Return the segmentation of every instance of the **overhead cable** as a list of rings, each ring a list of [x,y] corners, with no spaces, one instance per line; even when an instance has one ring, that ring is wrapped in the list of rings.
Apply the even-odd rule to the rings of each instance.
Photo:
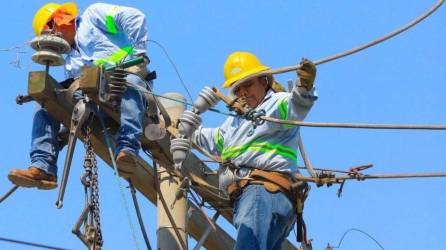
[[[346,230],[343,234],[337,246],[332,246],[328,245],[327,248],[328,249],[339,248],[341,245],[346,235],[351,232],[354,231],[361,233],[369,238],[375,242],[380,248],[380,249],[384,250],[384,247],[373,237],[368,233],[360,229],[355,228],[351,228],[347,230]]]
[[[0,241],[3,241],[18,244],[24,245],[41,248],[57,250],[67,250],[69,249],[59,247],[51,246],[44,244],[37,243],[24,241],[20,240],[17,240],[8,238],[0,237]]]
[[[446,130],[446,125],[421,124],[379,124],[357,123],[341,123],[319,122],[309,122],[293,120],[284,120],[276,118],[264,116],[259,117],[264,120],[276,123],[301,126],[304,127],[316,127],[339,128],[364,129],[391,129],[414,130]]]
[[[368,43],[362,45],[340,53],[322,58],[314,61],[314,65],[320,65],[358,52],[378,44],[391,38],[411,28],[429,16],[437,10],[444,2],[444,0],[437,0],[437,2],[428,10],[408,23],[402,27],[391,32]],[[244,81],[248,78],[252,78],[267,74],[279,74],[294,71],[300,68],[300,64],[296,65],[267,70],[249,76],[241,79],[235,82],[234,85],[236,85]]]
[[[166,56],[168,60],[174,69],[181,83],[186,91],[191,102],[192,102],[193,99],[190,93],[188,88],[182,78],[176,65],[169,55],[167,51],[164,47],[163,45],[158,42],[154,40],[148,40],[148,42],[151,42],[157,45],[161,48],[163,52]]]

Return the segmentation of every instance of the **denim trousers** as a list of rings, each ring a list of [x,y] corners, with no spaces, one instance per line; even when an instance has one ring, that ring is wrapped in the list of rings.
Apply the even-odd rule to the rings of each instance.
[[[295,221],[295,212],[293,204],[283,192],[271,193],[266,190],[263,185],[249,185],[244,188],[242,193],[234,202],[233,213],[234,211],[233,223],[237,230],[237,237],[234,249],[239,250],[261,250],[280,249],[283,242],[290,232]]]
[[[57,137],[61,124],[60,122],[56,120],[48,113],[46,109],[38,104],[33,118],[31,142],[31,149],[30,154],[31,162],[30,166],[39,168],[52,175],[57,176],[57,162],[59,150],[59,144]],[[128,87],[124,93],[121,104],[120,127],[116,136],[116,142],[115,155],[122,150],[137,154],[141,146],[139,140],[143,132],[142,123],[147,104],[143,94],[132,87]],[[130,73],[126,78],[127,82],[141,86],[145,88],[151,88],[151,81],[149,86],[139,77]]]

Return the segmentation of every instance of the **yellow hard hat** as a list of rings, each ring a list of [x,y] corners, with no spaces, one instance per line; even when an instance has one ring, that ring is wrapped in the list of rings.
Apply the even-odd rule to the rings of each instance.
[[[261,64],[260,60],[253,54],[249,52],[237,51],[229,55],[225,63],[224,68],[224,73],[225,81],[222,88],[237,87],[232,85],[237,81],[241,79],[249,77],[251,75],[264,71],[271,69],[266,66]]]
[[[63,4],[53,3],[48,3],[41,7],[36,13],[33,20],[33,28],[36,35],[40,35],[43,29],[54,13],[59,10],[63,10],[66,12],[75,16],[77,16],[78,12],[78,10],[76,4],[72,2],[68,2]]]

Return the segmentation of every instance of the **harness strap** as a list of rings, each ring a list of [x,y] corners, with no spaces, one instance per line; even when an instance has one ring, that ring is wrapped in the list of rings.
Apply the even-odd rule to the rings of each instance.
[[[305,188],[297,187],[300,185],[292,185],[296,183],[290,175],[284,174],[278,172],[266,171],[258,169],[254,169],[249,176],[249,178],[243,179],[230,184],[227,189],[227,191],[232,200],[233,200],[240,196],[244,187],[251,184],[258,185],[263,185],[268,192],[275,193],[280,191],[286,195],[295,205],[297,234],[297,241],[307,243],[307,232],[305,223],[303,217],[303,210],[307,189]]]

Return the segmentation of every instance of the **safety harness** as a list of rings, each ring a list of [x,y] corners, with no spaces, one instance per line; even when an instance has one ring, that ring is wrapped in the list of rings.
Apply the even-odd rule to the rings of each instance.
[[[298,242],[308,243],[306,226],[303,217],[303,213],[304,203],[308,195],[310,188],[306,182],[297,181],[292,175],[278,172],[266,171],[254,168],[250,168],[246,176],[228,185],[227,191],[231,199],[231,203],[241,195],[243,191],[243,188],[249,185],[263,185],[268,192],[273,193],[282,192],[288,197],[295,206],[297,239]],[[229,167],[230,170],[234,172],[240,169],[233,165],[225,163],[223,167]]]

